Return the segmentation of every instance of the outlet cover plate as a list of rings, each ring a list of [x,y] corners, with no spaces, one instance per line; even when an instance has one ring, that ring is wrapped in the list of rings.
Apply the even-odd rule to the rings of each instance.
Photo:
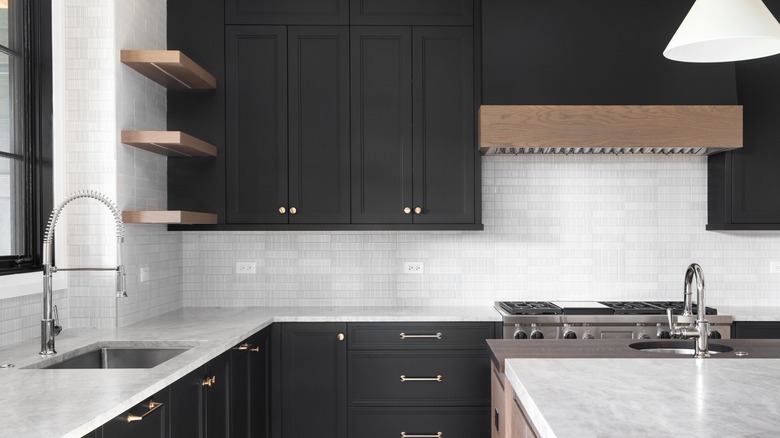
[[[404,262],[403,267],[403,274],[424,274],[424,262]]]
[[[235,270],[236,274],[256,274],[257,270],[257,262],[236,262],[236,266]]]

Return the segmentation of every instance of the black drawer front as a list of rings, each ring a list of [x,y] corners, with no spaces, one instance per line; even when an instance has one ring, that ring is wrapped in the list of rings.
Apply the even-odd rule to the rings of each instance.
[[[462,25],[469,26],[473,25],[473,0],[351,0],[350,24],[369,25]]]
[[[490,359],[485,353],[469,352],[353,352],[349,353],[349,401],[352,406],[462,406],[487,405],[490,403]],[[402,382],[401,375],[407,380]],[[438,375],[442,379],[437,382]]]
[[[356,323],[348,325],[349,334],[348,341],[348,346],[350,350],[368,349],[375,350],[385,349],[400,350],[470,349],[487,351],[486,339],[494,338],[494,323],[414,323]]]
[[[377,409],[355,408],[350,411],[349,438],[399,438],[402,431],[409,435],[434,435],[441,432],[443,438],[477,438],[490,436],[489,408],[483,408],[381,408]]]

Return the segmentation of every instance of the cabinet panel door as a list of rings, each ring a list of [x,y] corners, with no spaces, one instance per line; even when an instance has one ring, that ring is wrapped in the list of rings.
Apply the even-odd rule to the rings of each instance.
[[[346,436],[347,373],[346,358],[346,341],[337,339],[339,333],[346,334],[346,323],[285,323],[282,327],[281,340],[282,408],[282,437],[287,438],[341,438]]]
[[[440,431],[443,438],[465,438],[486,437],[490,436],[490,422],[488,408],[477,407],[463,408],[420,408],[405,407],[401,408],[353,408],[350,412],[350,438],[398,438],[404,431],[407,435],[436,437]]]
[[[348,24],[349,4],[348,0],[227,0],[225,4],[225,23],[230,24],[287,24],[291,25],[324,24]]]
[[[414,223],[474,223],[474,214],[476,144],[474,134],[474,90],[473,37],[471,28],[461,27],[436,28],[432,27],[415,27],[413,31],[414,101],[413,111],[414,175],[414,208],[420,207],[423,213],[414,215]]]
[[[296,209],[296,213],[289,216],[290,223],[349,223],[350,193],[349,155],[349,27],[312,26],[308,27],[290,27],[288,32],[289,54],[289,206]]]
[[[205,390],[205,426],[207,438],[226,438],[230,437],[231,430],[230,417],[230,389],[231,385],[230,380],[230,350],[214,359],[207,364],[207,376],[213,379],[212,386],[207,386]]]
[[[404,213],[404,208],[412,208],[412,138],[411,29],[407,27],[357,27],[351,27],[351,58],[352,106],[351,142],[352,180],[352,223],[412,223],[412,215]]]
[[[229,26],[226,31],[226,99],[227,219],[227,223],[287,223],[287,214],[279,214],[279,207],[287,207],[287,60],[286,28],[281,26],[272,27],[250,26]]]
[[[351,24],[369,25],[473,25],[473,0],[428,0],[424,1],[416,0],[352,0],[351,5],[350,20]]]
[[[780,116],[780,86],[777,81],[780,70],[780,61],[774,57],[765,58],[737,63],[737,76],[739,83],[739,104],[743,105],[744,117],[744,147],[731,153],[732,175],[732,222],[740,224],[780,224],[780,172],[777,167],[780,162],[780,126],[776,121]]]
[[[168,411],[170,402],[168,389],[166,388],[143,402],[137,405],[102,426],[103,437],[120,438],[164,438],[168,436]],[[163,404],[149,413],[150,409],[149,405],[150,401]],[[135,416],[137,420],[133,421],[128,421],[128,415]],[[144,415],[142,419],[137,418]]]
[[[170,388],[171,404],[170,408],[171,438],[204,438],[203,426],[204,422],[203,415],[204,407],[202,382],[205,375],[205,367],[200,367],[172,384]]]
[[[232,436],[236,438],[257,438],[270,437],[270,414],[269,410],[270,404],[269,359],[269,347],[270,329],[266,329],[248,338],[245,342],[234,348],[231,353],[231,400]],[[238,348],[243,344],[247,344],[245,349]]]

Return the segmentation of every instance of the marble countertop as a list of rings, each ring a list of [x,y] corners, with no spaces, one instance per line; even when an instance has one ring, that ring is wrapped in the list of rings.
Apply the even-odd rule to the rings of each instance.
[[[14,364],[13,368],[0,368],[0,430],[3,436],[24,437],[80,437],[103,424],[194,370],[251,335],[275,322],[366,322],[423,321],[501,321],[500,315],[492,306],[452,307],[340,307],[309,309],[305,308],[187,308],[166,314],[129,326],[111,330],[66,329],[56,339],[57,352],[61,355],[96,344],[115,343],[134,345],[149,343],[156,345],[187,345],[193,348],[152,369],[107,369],[103,370],[29,369],[24,367],[40,365],[40,340],[36,338],[0,349],[0,364]]]
[[[776,390],[780,382],[780,359],[703,360],[687,359],[569,359],[506,359],[506,376],[540,437],[643,437],[676,436],[715,437],[776,436],[780,427],[777,414],[780,409],[780,394]]]

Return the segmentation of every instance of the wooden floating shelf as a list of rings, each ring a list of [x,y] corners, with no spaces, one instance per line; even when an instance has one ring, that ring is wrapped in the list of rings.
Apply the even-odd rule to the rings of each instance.
[[[217,153],[216,147],[213,145],[180,131],[122,131],[121,136],[122,143],[162,155],[173,157],[215,157]]]
[[[176,50],[121,50],[120,58],[122,62],[152,80],[168,88],[189,89],[215,89],[217,79],[181,52]]]
[[[742,106],[652,106],[648,105],[620,106],[592,106],[572,105],[550,106],[533,105],[521,106],[504,105],[498,106],[482,105],[479,112],[479,150],[484,154],[527,153],[601,153],[605,150],[617,150],[621,153],[693,153],[706,154],[739,148],[743,146],[743,121]]]
[[[185,211],[122,211],[122,219],[124,223],[133,224],[172,224],[195,225],[210,225],[217,224],[217,215],[212,213],[208,213]]]

